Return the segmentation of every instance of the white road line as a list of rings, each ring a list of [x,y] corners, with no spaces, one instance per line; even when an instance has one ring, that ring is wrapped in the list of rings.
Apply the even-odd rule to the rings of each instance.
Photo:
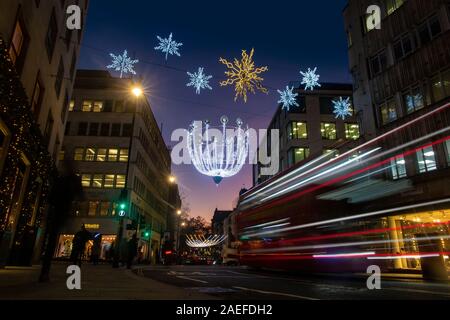
[[[320,300],[320,299],[309,297],[291,294],[278,292],[265,291],[254,289],[249,288],[241,287],[234,286],[233,288],[245,291],[249,291],[263,294],[276,295],[282,296],[295,298],[307,300]]]
[[[177,278],[189,280],[197,282],[203,283],[205,284],[209,282],[206,281],[200,280],[184,276],[176,276]]]

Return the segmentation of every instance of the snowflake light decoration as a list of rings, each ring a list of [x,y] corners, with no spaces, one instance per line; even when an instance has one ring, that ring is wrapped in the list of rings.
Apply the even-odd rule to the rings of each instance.
[[[317,71],[317,67],[312,70],[309,68],[308,67],[308,71],[304,72],[300,71],[303,77],[301,84],[305,84],[305,89],[306,91],[309,87],[311,89],[309,90],[314,90],[314,87],[321,87],[321,86],[318,82],[320,75],[317,75],[316,72]]]
[[[332,101],[333,105],[334,105],[334,109],[333,113],[335,114],[336,118],[336,119],[340,117],[343,121],[348,116],[352,115],[351,103],[350,102],[350,97],[343,99],[341,96],[340,98]]]
[[[120,71],[120,78],[122,78],[124,74],[132,73],[131,74],[135,75],[136,73],[134,69],[134,64],[138,63],[140,61],[138,60],[132,60],[129,56],[128,58],[128,53],[125,49],[122,55],[117,55],[117,56],[111,53],[110,54],[113,60],[112,59],[112,64],[107,66],[108,69],[113,69],[116,71]]]
[[[168,38],[162,38],[158,35],[157,37],[160,42],[158,46],[153,49],[158,50],[159,50],[164,53],[166,53],[165,58],[167,61],[169,53],[171,55],[176,55],[180,57],[179,48],[184,44],[182,43],[177,43],[176,41],[172,40],[172,34],[171,32]]]
[[[282,104],[282,109],[286,109],[288,112],[290,109],[290,107],[294,106],[299,107],[299,105],[296,100],[296,98],[298,95],[298,93],[294,93],[293,91],[294,87],[290,88],[287,85],[284,91],[277,90],[280,95],[280,100],[277,102]]]
[[[212,88],[209,84],[209,80],[213,77],[210,75],[205,75],[203,72],[203,67],[199,67],[197,72],[193,73],[187,72],[187,73],[190,78],[190,82],[186,84],[189,88],[190,87],[192,86],[196,88],[196,93],[200,95],[200,90],[208,88],[208,89],[212,90]]]
[[[254,50],[253,48],[248,56],[246,50],[242,50],[242,58],[240,61],[235,58],[233,63],[230,62],[223,58],[218,59],[222,64],[226,65],[229,71],[224,72],[228,79],[220,82],[220,86],[234,85],[236,94],[234,100],[237,101],[238,97],[242,97],[245,103],[247,100],[247,93],[251,92],[255,95],[255,88],[264,93],[268,93],[268,91],[262,84],[263,78],[258,75],[269,70],[267,66],[256,68],[253,59]]]

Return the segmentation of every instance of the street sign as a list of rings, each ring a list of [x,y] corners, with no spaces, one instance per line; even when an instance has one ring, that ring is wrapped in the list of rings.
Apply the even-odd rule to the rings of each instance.
[[[124,217],[126,215],[126,211],[122,210],[121,209],[118,213],[120,217]]]

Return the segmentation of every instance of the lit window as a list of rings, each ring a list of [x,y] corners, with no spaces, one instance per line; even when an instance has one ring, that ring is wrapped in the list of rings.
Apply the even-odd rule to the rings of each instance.
[[[105,175],[104,184],[104,188],[114,188],[114,175]]]
[[[71,102],[70,100],[69,108],[69,112],[70,112],[74,111],[75,103],[76,102],[72,100]]]
[[[99,101],[95,101],[97,102],[94,102],[93,107],[93,112],[102,112],[103,106],[103,102]]]
[[[95,188],[102,188],[103,179],[103,175],[95,174],[97,175],[93,175],[92,187]]]
[[[345,131],[346,139],[351,140],[357,140],[360,136],[359,126],[358,124],[354,124],[346,123],[345,126]]]
[[[290,166],[299,162],[302,161],[308,157],[309,157],[309,149],[307,148],[294,148],[289,151],[288,158],[289,163],[287,164]]]
[[[395,102],[393,101],[394,100],[390,101],[386,104],[382,105],[380,109],[381,115],[382,124],[386,124],[393,121],[397,119],[397,114]]]
[[[61,149],[59,153],[58,159],[60,160],[58,161],[64,161],[65,157],[65,153],[64,149]]]
[[[91,112],[92,110],[92,101],[83,101],[82,110],[84,112]]]
[[[406,177],[407,176],[406,171],[406,164],[405,160],[403,156],[399,156],[392,160],[391,161],[391,170],[393,179],[395,180]]]
[[[125,175],[117,175],[116,178],[116,188],[124,188],[125,186],[125,179],[126,181]]]
[[[97,155],[97,161],[103,162],[107,161],[106,160],[107,149],[103,148],[99,149],[98,148]]]
[[[91,175],[89,174],[83,174],[82,177],[82,186],[85,187],[91,187]]]
[[[323,155],[330,154],[332,154],[332,157],[336,157],[340,154],[339,153],[336,149],[324,149],[323,151]]]
[[[119,161],[122,162],[128,162],[128,156],[129,152],[128,149],[122,149],[120,150],[120,154]]]
[[[88,161],[95,161],[95,149],[93,148],[88,148],[86,149],[86,153],[85,160]]]
[[[307,124],[304,122],[291,122],[288,127],[289,139],[307,139],[308,137],[307,128]]]
[[[389,15],[396,11],[402,4],[403,6],[404,0],[386,0],[386,6],[387,14]]]
[[[406,106],[406,110],[408,114],[423,108],[424,106],[424,99],[422,93],[421,93],[419,88],[415,88],[412,92],[404,95],[403,97],[405,106]]]
[[[118,149],[109,149],[108,152],[108,161],[111,162],[116,162],[117,160],[118,153]]]
[[[25,40],[23,30],[21,25],[19,21],[17,21],[15,27],[11,42],[11,44],[9,50],[9,54],[13,63],[16,64],[16,62],[20,55],[23,47],[24,41]]]
[[[432,171],[437,169],[436,162],[435,153],[432,147],[428,147],[417,151],[417,158],[419,170],[420,174],[421,173]]]
[[[83,161],[84,159],[84,148],[75,148],[74,153],[74,160],[77,161]]]
[[[445,96],[443,88],[444,87],[442,81],[441,81],[439,76],[436,76],[431,80],[432,90],[434,101],[435,102],[437,102],[443,99]]]
[[[97,210],[99,206],[99,202],[97,201],[89,201],[88,214],[90,216],[96,216],[97,214]]]
[[[102,201],[100,205],[100,216],[107,216],[109,211],[110,206],[110,202],[106,202]]]
[[[336,131],[336,124],[334,123],[321,123],[321,133],[322,139],[333,140],[334,140],[337,138]]]

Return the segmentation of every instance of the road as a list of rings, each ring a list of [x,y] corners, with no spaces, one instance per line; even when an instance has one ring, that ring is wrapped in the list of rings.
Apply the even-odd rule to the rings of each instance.
[[[450,300],[450,283],[431,283],[418,279],[382,279],[380,290],[369,290],[366,285],[366,278],[357,276],[311,276],[287,274],[279,272],[257,271],[242,267],[210,266],[153,266],[151,267],[140,267],[134,271],[140,275],[184,289],[206,294],[213,299],[238,300],[260,299],[265,300],[288,299],[313,300],[331,299],[336,300],[347,300],[351,299],[364,300],[381,299],[385,300],[402,299]]]

